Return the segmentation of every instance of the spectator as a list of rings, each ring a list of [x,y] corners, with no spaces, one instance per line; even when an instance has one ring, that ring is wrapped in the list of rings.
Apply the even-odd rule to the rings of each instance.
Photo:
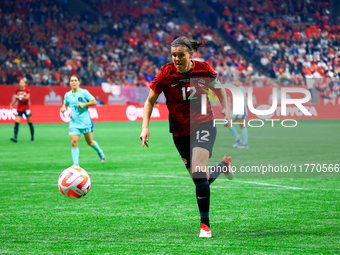
[[[98,106],[103,105],[105,104],[101,101],[99,96],[97,94],[96,99],[97,104],[96,105]]]

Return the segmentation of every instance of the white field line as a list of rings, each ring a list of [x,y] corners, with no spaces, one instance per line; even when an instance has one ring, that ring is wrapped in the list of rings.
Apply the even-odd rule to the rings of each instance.
[[[211,188],[233,189],[248,188],[262,188],[265,186],[269,187],[274,188],[288,189],[301,190],[312,190],[335,191],[340,191],[340,189],[326,189],[308,188],[304,188],[288,186],[273,184],[261,182],[243,181],[239,180],[233,180],[230,182],[248,183],[262,186],[262,187],[247,187],[225,186],[227,187],[221,186],[216,186],[212,185]],[[188,175],[187,177],[181,176],[177,176],[155,175],[136,174],[128,173],[108,173],[94,172],[90,172],[91,175],[95,175],[122,176],[132,176],[154,178],[163,178],[186,179],[190,179]],[[95,186],[103,186],[126,187],[179,187],[188,188],[193,186],[187,186],[165,185],[154,185],[122,184],[98,184]],[[11,185],[56,185],[58,184],[38,183],[0,183],[0,185],[6,185],[4,184]],[[24,172],[40,174],[61,174],[57,172],[33,171],[20,171],[21,173]],[[0,171],[0,173],[12,172],[14,171]],[[226,181],[228,180],[222,179]]]
[[[189,186],[177,185],[157,185],[149,184],[151,185],[145,184],[95,184],[96,185],[91,184],[91,186],[110,187],[149,187],[170,188],[192,188],[195,186],[193,185]],[[15,185],[26,186],[33,186],[37,185],[42,186],[48,186],[53,185],[51,186],[56,186],[59,184],[45,183],[0,183],[0,185],[12,185],[17,186]],[[221,189],[263,189],[263,187],[247,187],[235,186],[231,187],[225,186],[211,186],[211,188],[216,189],[214,188]],[[277,189],[277,187],[266,187],[266,189]]]
[[[295,187],[287,186],[272,184],[259,182],[245,181],[233,180],[234,182],[247,183],[259,185],[268,186],[278,187],[288,189],[303,189],[305,188]]]
[[[285,189],[306,190],[311,190],[332,191],[340,191],[340,189],[326,189],[304,188],[300,188],[277,185],[273,185],[264,183],[249,182],[250,183],[261,185],[261,187],[231,186],[216,186],[212,185],[211,188],[214,189]],[[141,187],[168,188],[191,188],[195,187],[193,185],[189,186],[177,185],[157,185],[149,184],[151,185],[140,184],[142,185],[136,184],[92,184],[92,186],[107,187]],[[42,186],[47,186],[51,185],[53,186],[57,186],[57,184],[47,183],[0,183],[0,185],[4,185],[2,186],[8,185],[19,186],[17,185],[24,186],[33,186],[37,185]],[[240,182],[242,181],[237,181]]]

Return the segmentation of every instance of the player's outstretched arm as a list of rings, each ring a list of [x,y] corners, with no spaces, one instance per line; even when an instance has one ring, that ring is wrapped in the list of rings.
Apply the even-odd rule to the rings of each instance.
[[[226,125],[224,126],[229,127],[230,123],[230,112],[227,100],[227,96],[225,88],[216,88],[216,91],[221,99],[223,108],[222,112],[225,116],[225,119],[228,121]]]
[[[143,114],[143,118],[142,131],[140,137],[140,138],[142,141],[142,145],[144,148],[145,144],[148,148],[149,147],[148,143],[147,143],[149,139],[149,123],[153,107],[159,95],[157,94],[152,90],[151,89],[148,97],[144,105]]]

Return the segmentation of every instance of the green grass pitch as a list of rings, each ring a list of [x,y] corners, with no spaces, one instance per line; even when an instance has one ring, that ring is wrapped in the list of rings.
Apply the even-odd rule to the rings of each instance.
[[[140,140],[141,122],[122,122],[118,123],[94,123],[94,137],[106,154],[107,161],[102,165],[94,150],[88,146],[82,136],[79,144],[80,154],[80,164],[91,176],[92,186],[88,195],[76,201],[69,200],[60,193],[57,186],[59,174],[72,164],[70,143],[68,135],[68,124],[35,124],[36,142],[30,143],[28,124],[21,124],[17,144],[10,142],[14,125],[1,125],[0,150],[0,253],[19,254],[306,254],[340,254],[340,181],[335,178],[236,178],[231,181],[221,178],[211,185],[211,202],[210,217],[213,239],[199,239],[199,215],[195,198],[194,187],[173,143],[167,122],[150,122],[150,148],[142,148]],[[300,120],[296,128],[284,128],[277,124],[273,129],[267,122],[262,128],[248,128],[250,148],[245,150],[230,148],[234,141],[229,131],[219,125],[217,148],[208,164],[216,164],[225,153],[231,155],[233,166],[269,164],[339,164],[340,120]],[[225,151],[221,151],[221,142],[225,147]]]

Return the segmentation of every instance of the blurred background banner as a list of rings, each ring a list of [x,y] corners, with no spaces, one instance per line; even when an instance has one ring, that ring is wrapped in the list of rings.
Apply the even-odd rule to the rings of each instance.
[[[89,111],[93,122],[127,121],[141,121],[143,114],[143,105],[139,104],[130,104],[128,105],[111,105],[97,106],[89,108]],[[41,105],[31,105],[32,117],[34,123],[55,123],[70,122],[70,112],[69,108],[63,115],[60,112],[61,105],[51,105],[47,106]],[[14,122],[16,111],[16,109],[10,110],[8,106],[0,106],[0,124],[10,124]],[[157,106],[155,106],[150,120],[168,120],[168,112],[167,108],[165,104],[160,104]],[[21,122],[26,123],[26,119],[24,116]]]
[[[123,87],[112,85],[111,91],[107,93],[100,87],[83,86],[80,88],[87,89],[95,98],[99,98],[104,104],[113,105],[117,104],[136,103],[144,104],[150,90],[148,87]],[[70,87],[59,87],[45,86],[37,87],[33,86],[29,88],[31,93],[30,98],[30,105],[62,105],[65,93],[70,91]],[[15,93],[19,88],[18,86],[4,85],[0,85],[0,105],[9,105],[12,100]],[[165,98],[162,93],[158,100],[159,103],[165,103]]]
[[[87,89],[97,100],[100,99],[104,105],[89,108],[93,122],[122,121],[129,121],[142,120],[143,104],[148,95],[149,91],[149,87],[118,87],[113,85],[110,93],[105,93],[101,87],[82,86],[82,88]],[[35,123],[55,123],[65,121],[66,117],[64,119],[60,116],[59,111],[62,104],[65,93],[70,89],[66,87],[57,87],[45,86],[37,87],[29,87],[31,91],[31,101],[32,118]],[[319,98],[318,103],[309,102],[302,105],[313,115],[306,116],[294,105],[287,105],[287,116],[281,115],[281,87],[277,87],[278,99],[278,106],[274,113],[267,116],[258,116],[254,114],[248,109],[248,119],[340,119],[340,102],[339,98]],[[0,86],[0,124],[13,123],[14,119],[15,113],[9,109],[9,105],[18,87],[6,85]],[[265,87],[253,87],[253,91],[252,95],[253,103],[255,109],[264,110],[269,109],[272,105],[272,99],[273,87],[267,86]],[[164,94],[162,93],[158,100],[151,120],[168,120],[168,111],[165,102]],[[220,105],[216,105],[211,101],[214,112],[215,119],[223,119]],[[301,93],[287,93],[287,98],[301,98]],[[231,110],[232,107],[232,97],[231,92],[227,89],[228,101]],[[298,86],[304,88],[308,87]],[[12,97],[7,95],[13,95]]]
[[[120,87],[113,84],[110,92],[106,92],[100,87],[82,86],[83,89],[87,89],[94,97],[99,97],[102,102],[109,105],[116,104],[137,103],[144,104],[150,91],[149,87]],[[64,96],[66,92],[70,91],[70,87],[59,87],[45,86],[37,87],[28,87],[31,93],[30,100],[30,105],[62,105]],[[258,106],[263,104],[272,105],[273,86],[264,86],[262,87],[252,87],[253,92],[252,95],[252,101],[254,106]],[[0,105],[9,105],[13,98],[9,95],[14,95],[19,88],[18,86],[4,85],[0,85]],[[303,105],[331,105],[335,106],[340,105],[340,97],[329,98],[318,96],[317,100],[313,100]],[[287,92],[287,98],[296,99],[303,97],[301,93]],[[277,86],[277,92],[278,104],[281,105],[281,86]],[[166,102],[164,94],[162,92],[157,101],[159,103],[164,103]],[[231,92],[227,90],[229,104],[232,103],[232,97]],[[309,89],[306,86],[293,86],[289,88],[300,88]],[[118,103],[109,102],[114,98],[120,99]],[[248,98],[248,87],[246,87],[247,96]],[[313,91],[312,94],[312,99],[313,97]]]

